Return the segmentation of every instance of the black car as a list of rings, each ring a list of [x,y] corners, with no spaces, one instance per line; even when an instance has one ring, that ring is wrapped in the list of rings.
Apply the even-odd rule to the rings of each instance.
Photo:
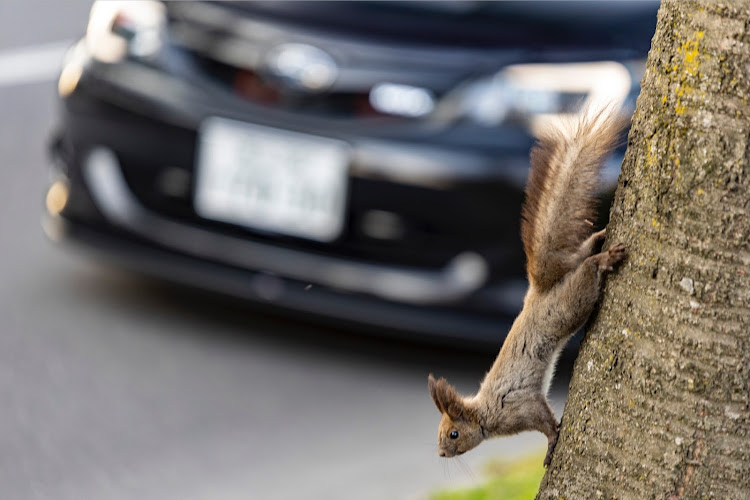
[[[94,2],[86,35],[66,56],[58,85],[62,105],[51,145],[54,161],[53,181],[47,196],[45,228],[51,239],[83,243],[141,271],[318,317],[411,332],[496,342],[504,336],[506,322],[518,311],[526,286],[519,232],[519,215],[535,128],[548,119],[594,101],[618,102],[625,114],[632,111],[656,19],[657,2],[119,2]],[[613,189],[620,158],[613,158],[604,174],[603,197]]]

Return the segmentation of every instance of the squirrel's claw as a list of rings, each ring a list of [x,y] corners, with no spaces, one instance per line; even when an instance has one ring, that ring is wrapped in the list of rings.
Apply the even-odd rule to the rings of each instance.
[[[544,468],[548,467],[551,463],[552,458],[552,454],[555,448],[557,442],[557,438],[553,441],[549,441],[548,447],[545,458],[543,464]]]
[[[599,255],[604,257],[599,266],[600,269],[610,272],[614,270],[614,266],[623,260],[627,257],[627,250],[625,244],[619,243],[614,245],[610,246],[608,250]]]
[[[558,440],[560,427],[561,423],[557,423],[554,435],[548,435],[548,447],[545,458],[543,463],[544,467],[548,467],[551,462],[553,452],[556,446]]]

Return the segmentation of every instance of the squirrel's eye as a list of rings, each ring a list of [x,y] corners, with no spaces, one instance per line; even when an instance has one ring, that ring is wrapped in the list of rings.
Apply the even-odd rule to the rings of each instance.
[[[453,430],[450,434],[449,437],[452,439],[456,439],[459,437],[459,433],[457,430]]]

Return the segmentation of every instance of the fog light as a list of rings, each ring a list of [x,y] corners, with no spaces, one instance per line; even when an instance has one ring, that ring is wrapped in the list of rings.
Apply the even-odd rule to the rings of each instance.
[[[191,177],[189,173],[183,169],[175,167],[166,167],[158,177],[157,182],[158,189],[166,196],[177,198],[186,198],[189,194],[191,182]]]
[[[402,238],[405,232],[405,226],[403,220],[397,214],[390,212],[378,210],[370,210],[363,215],[361,223],[361,229],[364,234],[371,238],[387,240],[393,240]]]
[[[68,201],[69,195],[69,187],[67,182],[63,180],[56,180],[50,187],[46,196],[46,208],[49,214],[55,216],[59,215],[64,209]]]

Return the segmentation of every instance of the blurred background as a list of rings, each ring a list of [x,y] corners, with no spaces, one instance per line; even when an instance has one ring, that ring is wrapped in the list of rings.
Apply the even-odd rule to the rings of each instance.
[[[236,498],[421,499],[441,488],[476,483],[482,463],[493,457],[519,458],[545,450],[546,438],[532,433],[488,442],[459,460],[438,459],[435,440],[439,415],[426,391],[427,373],[449,377],[463,393],[474,392],[494,358],[526,291],[518,218],[534,133],[548,119],[570,116],[582,106],[611,103],[632,114],[659,2],[120,2],[5,0],[0,4],[0,194],[3,203],[0,320],[0,398],[5,402],[0,427],[0,488],[8,499],[232,499]],[[575,341],[562,362],[551,396],[558,416],[562,413]],[[622,149],[604,166],[601,227],[617,177]]]

